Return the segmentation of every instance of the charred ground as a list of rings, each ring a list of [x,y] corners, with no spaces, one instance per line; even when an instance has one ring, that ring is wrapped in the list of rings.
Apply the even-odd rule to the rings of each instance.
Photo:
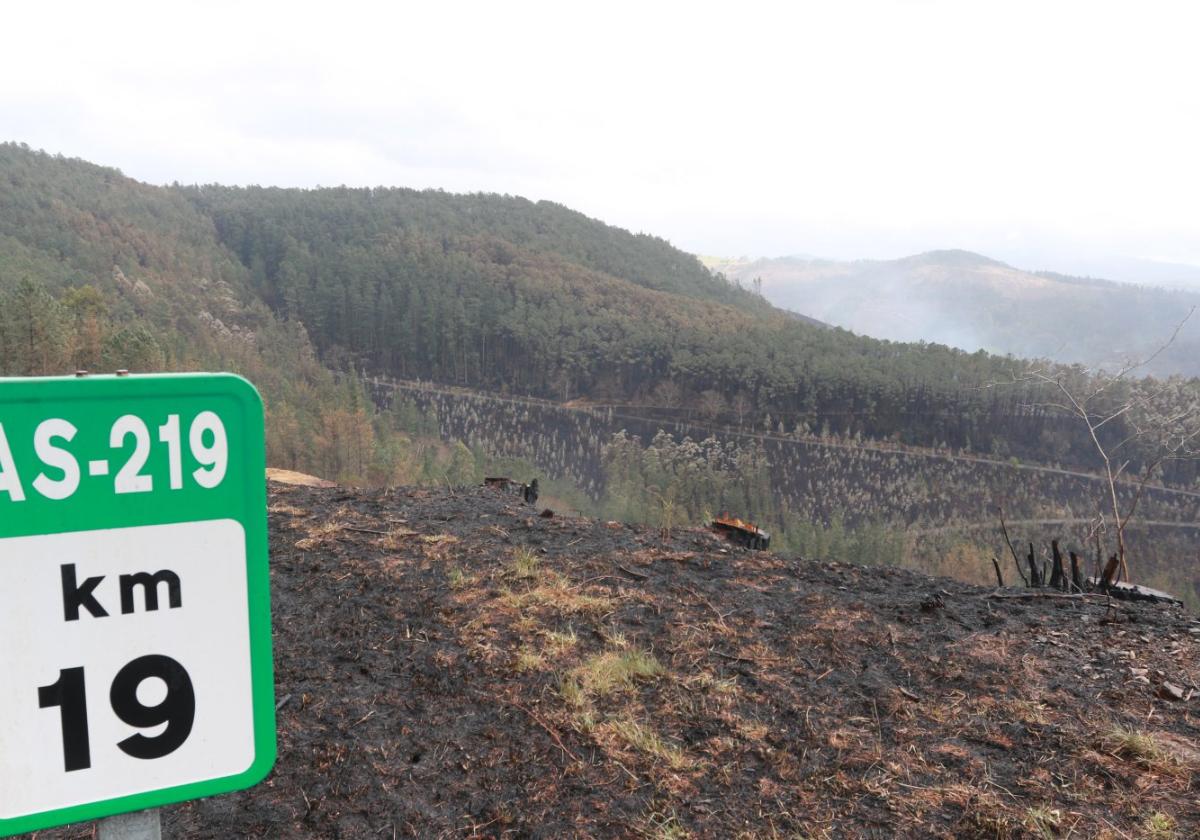
[[[163,832],[169,837],[648,837],[666,839],[690,837],[1193,837],[1200,833],[1200,622],[1179,608],[1078,599],[999,599],[980,588],[900,570],[822,563],[736,548],[703,531],[662,532],[576,518],[542,517],[517,499],[489,490],[364,492],[271,484],[270,511],[280,759],[268,781],[247,792],[167,808]],[[40,833],[43,838],[91,837],[91,825]],[[1183,688],[1183,700],[1162,697],[1164,680]]]

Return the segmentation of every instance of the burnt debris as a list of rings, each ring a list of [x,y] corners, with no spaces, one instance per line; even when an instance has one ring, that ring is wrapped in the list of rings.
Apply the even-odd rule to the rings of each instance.
[[[539,497],[539,483],[537,478],[533,478],[528,484],[523,484],[508,477],[484,477],[483,485],[503,492],[519,496],[529,505],[535,505]]]
[[[770,534],[752,523],[744,521],[736,517],[732,517],[726,512],[712,521],[712,529],[733,543],[757,550],[768,550],[770,543]]]

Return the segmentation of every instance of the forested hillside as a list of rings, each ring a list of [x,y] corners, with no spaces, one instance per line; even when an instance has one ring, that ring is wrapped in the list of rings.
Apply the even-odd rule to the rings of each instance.
[[[108,169],[7,144],[0,154],[0,294],[6,295],[0,338],[5,372],[30,373],[123,366],[138,369],[226,366],[253,373],[277,410],[274,441],[295,450],[315,451],[327,442],[325,406],[356,412],[354,387],[337,389],[326,370],[391,375],[553,399],[634,403],[664,415],[679,410],[774,430],[826,432],[1085,467],[1096,465],[1091,444],[1071,422],[1046,409],[1036,389],[1008,384],[1023,369],[1019,361],[932,345],[878,341],[815,326],[789,316],[658,238],[627,233],[553,204],[495,195],[451,195],[438,191],[147,186]],[[1124,417],[1100,431],[1109,443],[1128,436]],[[338,471],[364,475],[368,452]]]
[[[267,404],[270,457],[276,461],[287,456],[305,469],[363,481],[380,460],[399,457],[401,447],[390,430],[378,424],[363,390],[353,379],[341,381],[318,359],[301,323],[280,318],[254,293],[247,268],[218,241],[213,222],[176,191],[136,183],[115,170],[35,152],[15,144],[0,144],[0,375],[53,375],[76,371],[229,369],[248,375],[260,388]]]
[[[0,374],[32,375],[87,370],[230,369],[247,374],[265,394],[270,462],[353,483],[471,482],[495,455],[517,455],[560,476],[615,516],[641,516],[664,501],[695,520],[704,505],[741,507],[784,528],[784,544],[823,551],[828,528],[941,528],[978,521],[961,511],[1008,497],[1028,517],[1094,515],[1094,500],[1065,477],[1029,485],[1013,478],[1018,462],[1088,470],[1097,467],[1096,448],[1079,422],[1054,408],[1019,360],[931,345],[886,342],[798,320],[658,238],[621,231],[557,205],[504,196],[387,189],[282,189],[144,185],[111,169],[0,144]],[[471,410],[470,399],[416,412],[379,412],[363,380],[380,376],[432,382],[547,402],[549,413],[523,415],[525,450],[507,451],[497,429],[489,436],[448,420]],[[1096,430],[1106,447],[1135,436],[1147,417],[1116,409],[1133,394],[1152,394],[1165,415],[1192,410],[1196,383],[1122,382],[1102,393],[1093,409],[1116,414]],[[620,406],[619,423],[557,433],[553,403]],[[1162,465],[1166,484],[1191,489],[1197,481],[1197,461],[1177,460]],[[708,473],[672,475],[665,485],[655,465],[695,456]],[[914,447],[958,457],[946,463],[882,452]],[[1078,391],[1090,381],[1082,369],[1057,368],[1054,373]],[[1124,454],[1133,475],[1147,456],[1134,445]],[[725,430],[705,444],[703,428]],[[1161,500],[1151,492],[1146,510],[1157,511]],[[875,553],[893,550],[876,539]]]
[[[656,412],[686,411],[757,427],[841,434],[1093,468],[1097,463],[1092,443],[1075,424],[1047,408],[1040,389],[1012,382],[1025,367],[1021,361],[934,345],[880,341],[818,326],[790,316],[657,238],[631,235],[552,204],[507,197],[390,189],[291,190],[205,186],[177,190],[212,220],[221,243],[250,273],[251,288],[281,317],[302,320],[323,359],[333,367],[543,398],[633,403]],[[1113,445],[1130,434],[1126,417],[1099,430],[1104,441]],[[1172,478],[1190,484],[1193,472]]]
[[[694,258],[652,238],[632,236],[554,205],[496,196],[460,196],[404,190],[293,190],[202,187],[182,191],[213,219],[222,242],[252,270],[255,288],[279,313],[301,317],[319,347],[333,359],[379,372],[570,399],[577,395],[657,398],[668,404],[695,401],[706,391],[796,414],[815,407],[852,412],[871,399],[897,404],[900,393],[888,393],[885,382],[895,382],[899,392],[915,381],[945,391],[960,374],[981,382],[1012,368],[1002,361],[944,351],[892,346],[810,328],[707,270]]]

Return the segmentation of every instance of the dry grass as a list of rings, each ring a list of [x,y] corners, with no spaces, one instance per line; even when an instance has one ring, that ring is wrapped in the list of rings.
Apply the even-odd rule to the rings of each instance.
[[[621,649],[628,648],[629,642],[625,633],[613,629],[603,630],[603,636],[608,645],[614,648]]]
[[[550,655],[555,656],[563,654],[574,649],[578,643],[578,636],[573,628],[569,627],[566,631],[544,631],[543,635],[546,652]]]
[[[1143,837],[1147,840],[1175,840],[1178,836],[1178,829],[1176,821],[1168,815],[1160,812],[1155,812],[1145,818],[1142,825]]]
[[[268,506],[268,514],[283,515],[298,517],[307,517],[309,512],[291,505],[281,504],[277,504]]]
[[[567,674],[560,678],[558,689],[559,695],[568,706],[578,710],[585,709],[588,703],[588,698],[579,681],[573,675]]]
[[[456,566],[450,568],[447,572],[447,580],[452,590],[460,590],[465,588],[475,581],[460,568]]]
[[[1024,826],[1036,837],[1052,840],[1057,837],[1062,818],[1060,810],[1040,806],[1030,808],[1025,812]]]
[[[648,725],[642,725],[630,718],[619,718],[602,725],[601,730],[610,733],[627,745],[664,763],[673,770],[680,771],[694,767],[696,762],[685,753],[681,747],[667,741]]]
[[[403,527],[389,528],[387,534],[379,539],[379,546],[392,552],[405,548],[410,539],[418,533],[416,531]]]
[[[649,840],[688,840],[692,835],[687,829],[683,827],[674,813],[666,814],[653,813],[646,818],[644,826],[641,830],[641,835]]]
[[[336,521],[327,521],[322,524],[308,530],[307,536],[295,542],[295,547],[303,551],[309,551],[319,546],[342,531],[343,523]]]
[[[507,575],[519,580],[529,580],[537,577],[541,561],[539,555],[527,548],[522,548],[515,551],[506,571]]]
[[[648,840],[688,840],[692,833],[684,827],[672,810],[671,814],[650,814],[646,819],[646,825],[642,829],[642,836]]]
[[[546,573],[542,576],[545,582],[523,592],[505,591],[500,599],[505,605],[517,610],[523,610],[533,607],[548,607],[564,615],[581,614],[601,615],[615,608],[615,600],[606,596],[590,595],[582,592],[568,580],[553,573]]]
[[[511,626],[513,631],[521,638],[527,638],[535,636],[542,631],[542,626],[541,622],[537,616],[525,613],[521,613],[513,621]]]
[[[632,688],[636,683],[656,678],[664,672],[664,668],[651,653],[639,650],[613,651],[609,650],[595,655],[559,678],[558,694],[572,711],[572,718],[575,728],[584,734],[592,734],[598,727],[598,716],[592,700]],[[607,723],[609,729],[616,724]],[[642,750],[654,753],[651,749]]]
[[[1105,733],[1101,740],[1101,747],[1111,755],[1132,761],[1147,769],[1165,771],[1174,770],[1176,763],[1172,757],[1151,734],[1115,725]]]
[[[719,678],[709,672],[705,671],[685,679],[683,683],[688,690],[725,697],[732,697],[738,695],[739,691],[737,678],[733,676],[723,678]]]
[[[1020,835],[1018,824],[1010,817],[1002,813],[988,813],[977,810],[967,814],[962,823],[957,828],[958,836],[991,840],[1012,840]]]
[[[640,650],[608,651],[595,655],[571,673],[579,683],[584,694],[589,697],[602,696],[632,687],[637,681],[652,679],[662,674],[665,670],[652,653]]]
[[[517,655],[515,666],[518,671],[523,672],[535,671],[541,669],[545,663],[545,658],[541,653],[526,648],[519,651]]]

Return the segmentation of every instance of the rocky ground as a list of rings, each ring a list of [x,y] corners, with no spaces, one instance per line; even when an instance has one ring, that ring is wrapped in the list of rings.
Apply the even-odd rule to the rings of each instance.
[[[1200,622],[1179,607],[1105,602],[1104,597],[1030,598],[1017,589],[1001,593],[900,570],[824,563],[738,549],[703,531],[659,531],[557,516],[543,517],[517,499],[492,490],[364,492],[271,484],[270,509],[280,759],[269,780],[247,792],[165,808],[164,837],[677,838],[1024,837],[1190,838],[1200,836]],[[92,837],[91,825],[39,833],[44,838]]]

